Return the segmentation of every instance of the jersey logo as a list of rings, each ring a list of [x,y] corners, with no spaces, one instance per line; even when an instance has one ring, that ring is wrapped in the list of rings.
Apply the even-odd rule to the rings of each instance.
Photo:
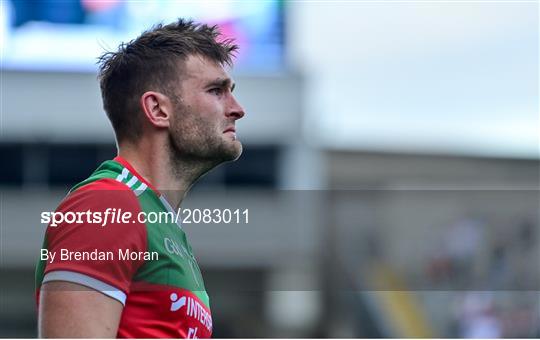
[[[170,311],[177,311],[186,304],[186,298],[185,296],[180,298],[177,297],[179,296],[175,293],[173,293],[170,295],[170,299],[172,302],[170,307]]]
[[[174,293],[171,293],[170,296],[171,303],[170,307],[170,311],[175,312],[179,310],[184,306],[186,306],[185,312],[187,316],[196,320],[202,325],[211,333],[212,331],[212,318],[210,312],[205,309],[202,304],[197,301],[198,299],[188,296],[183,296],[179,298],[178,294]],[[197,327],[196,326],[187,338],[196,338]]]
[[[185,248],[184,246],[181,246],[173,240],[167,237],[163,239],[166,250],[171,254],[179,255],[180,257],[185,258],[186,256],[190,257],[188,252]]]

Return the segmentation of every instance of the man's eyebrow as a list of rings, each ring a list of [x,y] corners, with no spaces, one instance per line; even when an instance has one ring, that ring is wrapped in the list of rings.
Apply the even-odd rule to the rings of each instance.
[[[206,86],[207,87],[217,87],[224,88],[229,87],[231,88],[231,92],[233,91],[236,85],[230,78],[218,78],[214,80],[209,82]]]

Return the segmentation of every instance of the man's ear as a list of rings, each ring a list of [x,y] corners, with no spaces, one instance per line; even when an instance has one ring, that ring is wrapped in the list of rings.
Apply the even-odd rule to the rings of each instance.
[[[151,124],[157,127],[169,127],[171,115],[173,111],[173,106],[171,100],[165,95],[159,92],[152,91],[148,91],[143,94],[140,99],[140,104],[147,119]]]

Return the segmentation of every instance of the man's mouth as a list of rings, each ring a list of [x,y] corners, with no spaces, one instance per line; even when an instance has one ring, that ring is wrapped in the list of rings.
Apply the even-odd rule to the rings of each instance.
[[[226,134],[230,134],[235,141],[236,139],[236,131],[234,127],[230,127],[223,131],[225,132],[222,133]]]

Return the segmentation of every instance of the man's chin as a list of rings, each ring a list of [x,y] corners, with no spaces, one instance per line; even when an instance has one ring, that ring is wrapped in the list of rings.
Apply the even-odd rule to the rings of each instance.
[[[228,159],[225,161],[236,161],[241,155],[243,151],[243,149],[242,144],[238,141],[234,141],[232,146],[230,148],[227,153]]]
[[[221,159],[222,157],[223,162],[229,162],[234,161],[238,159],[242,153],[243,149],[241,142],[237,140],[233,140],[235,141],[228,141],[224,144],[221,146],[223,146],[221,154]]]
[[[230,162],[234,161],[238,159],[242,153],[243,149],[242,145],[239,141],[235,140],[236,141],[227,141],[223,143],[218,147],[214,149],[211,153],[207,154],[205,158],[208,159],[213,159],[216,163],[216,165],[226,162]]]

